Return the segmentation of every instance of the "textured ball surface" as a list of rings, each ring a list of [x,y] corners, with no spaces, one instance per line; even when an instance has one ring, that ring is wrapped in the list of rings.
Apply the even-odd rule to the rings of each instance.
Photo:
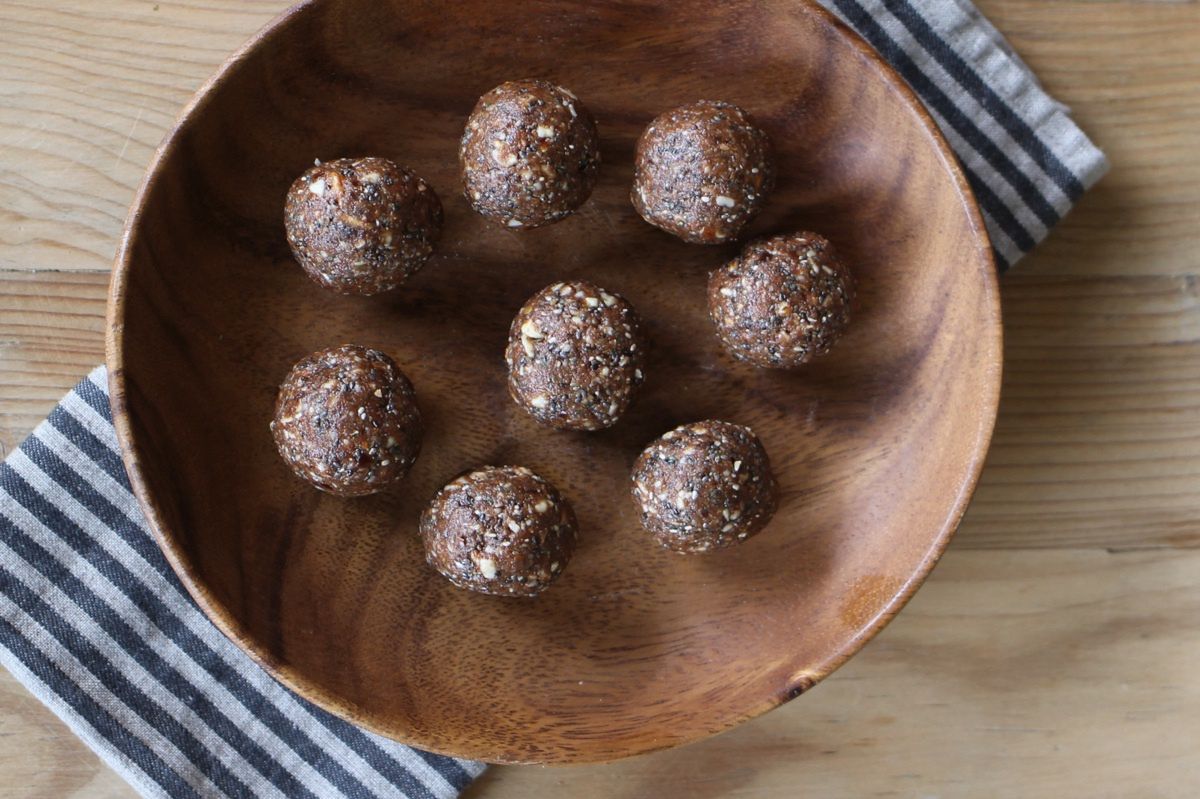
[[[731,546],[759,533],[772,518],[778,503],[778,489],[766,451],[750,428],[712,419],[677,427],[650,444],[636,460],[632,473],[632,494],[641,512],[642,524],[662,546],[683,553],[698,553]]]
[[[516,403],[542,424],[559,429],[594,430],[612,427],[629,408],[644,380],[645,347],[638,315],[624,298],[585,281],[558,282],[537,293],[522,307],[512,322],[506,354],[510,394]]]
[[[531,228],[558,221],[578,209],[592,194],[600,164],[599,142],[595,121],[585,106],[568,90],[543,80],[522,80],[502,84],[481,97],[470,116],[460,144],[460,161],[465,196],[479,214],[512,229]]]
[[[286,198],[285,223],[288,241],[295,258],[307,274],[319,284],[343,294],[371,295],[394,289],[418,271],[429,258],[440,235],[443,221],[442,204],[431,186],[413,172],[384,158],[337,159],[308,169],[292,186]]]
[[[705,100],[668,111],[653,120],[637,142],[634,184],[631,197],[634,207],[647,222],[690,243],[717,244],[736,239],[748,223],[758,214],[775,183],[775,166],[768,138],[739,107],[725,102]]]
[[[392,359],[381,351],[349,345],[319,351],[297,363],[286,377],[278,393],[271,430],[281,456],[297,475],[324,491],[343,496],[358,496],[375,493],[407,475],[420,450],[423,428],[412,384]]]
[[[773,237],[749,243],[738,257],[710,275],[708,289],[709,312],[719,338],[729,353],[742,360],[767,368],[794,368],[828,352],[849,326],[855,287],[849,270],[837,256],[829,242],[818,234],[807,232]]]
[[[491,595],[533,597],[541,592],[559,577],[574,552],[577,536],[577,521],[570,505],[552,484],[522,466],[486,467],[457,478],[442,489],[421,516],[420,530],[429,564],[458,587]]]

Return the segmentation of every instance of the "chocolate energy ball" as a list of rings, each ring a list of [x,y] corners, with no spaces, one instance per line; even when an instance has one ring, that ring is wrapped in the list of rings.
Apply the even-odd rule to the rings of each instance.
[[[568,216],[587,200],[595,184],[600,162],[597,129],[592,115],[570,91],[543,80],[523,80],[504,83],[482,96],[471,113],[460,146],[460,161],[466,197],[478,213],[511,228],[531,228],[551,223]]]
[[[287,237],[295,258],[314,281],[342,294],[370,295],[394,289],[420,269],[432,252],[442,228],[443,214],[441,203],[431,186],[411,171],[381,157],[318,162],[293,184],[286,199],[285,218]]]
[[[708,288],[709,311],[719,338],[730,353],[743,360],[767,368],[793,368],[828,352],[849,325],[854,292],[851,274],[827,240],[819,234],[804,232],[759,240],[748,244],[737,258],[710,274]]]
[[[525,467],[486,467],[457,478],[442,489],[421,516],[420,529],[428,563],[458,587],[493,595],[533,597],[559,577],[575,550],[578,526],[571,506],[551,484]]]
[[[631,404],[644,379],[645,347],[637,314],[625,299],[585,281],[558,282],[537,293],[520,309],[511,326],[506,356],[509,372],[509,391],[515,402],[541,423],[558,429],[594,430],[612,427]]]
[[[344,496],[358,496],[376,493],[407,474],[420,450],[423,428],[412,384],[392,359],[381,351],[349,345],[319,351],[297,363],[281,385],[270,427],[280,454],[296,474],[326,492]]]
[[[721,421],[711,420],[680,426],[650,444],[637,459],[632,472],[632,494],[640,508],[643,526],[665,547],[682,553],[696,553],[731,546],[759,532],[769,522],[777,507],[778,488],[766,453],[760,441],[749,428]]]
[[[745,111],[730,103],[705,100],[680,107],[656,117],[639,138],[636,149],[634,186],[630,197],[637,211],[646,221],[690,243],[719,244],[738,237],[747,223],[759,212],[774,186],[775,169],[768,136],[752,123]]]

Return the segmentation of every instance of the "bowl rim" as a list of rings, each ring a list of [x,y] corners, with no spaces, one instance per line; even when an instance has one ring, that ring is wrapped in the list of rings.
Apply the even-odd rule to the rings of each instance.
[[[209,590],[173,537],[146,480],[139,446],[129,414],[125,376],[124,327],[125,303],[134,243],[147,200],[168,159],[173,155],[181,135],[195,123],[216,89],[258,46],[302,14],[329,0],[302,0],[277,14],[222,63],[184,106],[156,149],[132,201],[114,259],[107,301],[105,348],[111,410],[116,436],[131,488],[154,539],[186,590],[216,628],[282,685],[326,711],[387,738],[438,754],[499,764],[570,764],[602,763],[690,744],[726,731],[791,701],[833,673],[875,637],[908,603],[944,554],[977,488],[997,421],[1003,366],[1003,333],[998,273],[995,257],[979,206],[953,150],[922,101],[893,67],[853,29],[815,0],[799,0],[808,11],[836,30],[917,115],[957,190],[975,238],[977,253],[983,268],[983,294],[988,306],[987,328],[982,335],[992,338],[992,354],[980,391],[981,421],[976,433],[972,459],[945,521],[917,566],[878,613],[834,653],[780,691],[773,692],[738,716],[681,740],[637,746],[619,755],[591,757],[577,753],[568,759],[514,758],[495,751],[471,746],[457,752],[423,742],[403,731],[383,728],[350,703],[271,655]]]

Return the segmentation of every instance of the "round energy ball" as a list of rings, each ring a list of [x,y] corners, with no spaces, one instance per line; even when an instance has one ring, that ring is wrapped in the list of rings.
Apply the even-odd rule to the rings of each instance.
[[[509,373],[509,390],[513,400],[539,422],[553,428],[571,430],[595,430],[612,427],[629,408],[644,379],[645,347],[638,315],[624,298],[584,281],[558,282],[540,291],[527,301],[512,321],[506,355]]]
[[[542,80],[523,80],[504,83],[481,96],[470,116],[460,144],[460,160],[465,196],[479,214],[513,229],[531,228],[557,221],[571,214],[589,198],[595,184],[600,162],[596,124],[590,112],[570,91]]]
[[[420,450],[423,428],[412,384],[392,359],[380,351],[352,345],[321,350],[298,362],[286,377],[278,393],[271,429],[278,451],[295,473],[321,490],[341,496],[358,496],[376,493],[407,474]]]
[[[411,171],[382,157],[319,162],[293,183],[286,198],[285,221],[288,242],[297,261],[312,280],[341,294],[371,295],[394,289],[420,269],[432,252],[444,222],[441,203],[431,186]]]
[[[631,197],[635,209],[647,222],[688,242],[702,244],[717,244],[736,239],[751,219],[758,214],[775,183],[775,167],[768,137],[741,108],[727,102],[703,100],[671,110],[655,118],[641,135],[636,147],[634,184]]]
[[[852,275],[825,238],[810,231],[758,240],[747,245],[738,257],[710,274],[708,286],[709,313],[721,342],[734,357],[767,368],[793,368],[828,352],[849,325],[854,294]]]
[[[680,426],[650,444],[636,460],[632,473],[632,494],[641,511],[642,524],[662,546],[681,553],[699,553],[734,545],[759,532],[769,522],[777,507],[778,488],[766,453],[760,441],[749,428],[721,421],[711,420]]]
[[[531,597],[541,592],[561,574],[575,550],[578,526],[572,508],[554,486],[525,467],[488,467],[461,476],[442,488],[421,516],[420,531],[429,564],[456,586],[486,594]]]

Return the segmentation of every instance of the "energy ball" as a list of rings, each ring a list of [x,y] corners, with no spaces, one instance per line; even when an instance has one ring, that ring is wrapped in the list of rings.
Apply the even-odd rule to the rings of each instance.
[[[287,237],[293,254],[306,273],[317,283],[343,294],[371,295],[394,289],[419,270],[431,254],[442,229],[443,211],[439,198],[429,184],[409,170],[383,158],[340,159],[311,167],[293,184],[286,198],[285,219]]]
[[[717,244],[736,239],[751,219],[757,215],[774,186],[775,169],[768,136],[753,124],[744,110],[726,102],[704,100],[680,107],[656,117],[641,135],[636,147],[634,184],[631,199],[638,213],[649,223],[688,242],[702,244]]]
[[[816,233],[804,232],[759,240],[748,244],[737,258],[710,274],[708,286],[709,312],[721,342],[734,357],[766,368],[793,368],[828,352],[849,325],[854,292],[851,274],[827,240]]]
[[[568,430],[597,430],[613,426],[628,409],[644,379],[645,348],[638,315],[624,298],[585,281],[558,282],[540,291],[525,303],[512,322],[506,354],[509,373],[509,390],[513,400],[539,422],[552,428]]]
[[[392,359],[381,351],[349,345],[318,351],[295,365],[280,387],[270,428],[280,454],[297,475],[328,493],[350,497],[375,493],[407,475],[420,450],[423,427],[412,384]]]
[[[457,478],[442,489],[421,516],[420,531],[429,564],[458,587],[492,595],[532,597],[540,593],[560,575],[576,549],[577,521],[570,505],[552,485],[525,467],[486,467]]]
[[[523,80],[504,83],[481,96],[470,116],[459,148],[465,196],[480,215],[512,228],[532,228],[557,221],[571,214],[589,198],[595,184],[600,162],[597,128],[592,115],[571,91],[542,80]]]
[[[681,553],[699,553],[734,545],[759,532],[769,522],[777,507],[778,488],[762,443],[749,428],[721,421],[711,420],[680,426],[650,444],[637,459],[632,472],[632,494],[640,508],[642,524],[662,546]]]

